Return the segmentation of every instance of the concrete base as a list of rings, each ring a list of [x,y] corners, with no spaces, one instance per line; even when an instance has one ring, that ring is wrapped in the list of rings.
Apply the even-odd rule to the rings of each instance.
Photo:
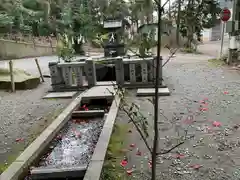
[[[75,96],[77,92],[75,91],[71,92],[55,92],[49,93],[45,96],[42,98],[44,99],[59,98],[71,98]]]
[[[143,89],[138,89],[137,92],[137,96],[154,96],[155,94],[155,89],[153,88],[147,88]],[[159,96],[169,96],[170,94],[170,92],[168,88],[159,88],[158,91]]]
[[[66,178],[66,179],[71,178],[80,178],[84,177],[87,167],[87,165],[84,165],[79,167],[63,168],[36,168],[32,169],[30,173],[31,173],[31,178],[32,180],[47,179]]]
[[[103,117],[105,112],[103,111],[105,110],[91,110],[87,111],[75,111],[72,113],[72,117],[82,118],[87,117]]]

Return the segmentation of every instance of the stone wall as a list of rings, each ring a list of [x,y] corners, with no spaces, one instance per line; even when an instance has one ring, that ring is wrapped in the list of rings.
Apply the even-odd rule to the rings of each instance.
[[[15,59],[29,57],[45,56],[55,54],[56,50],[56,48],[55,47],[51,48],[50,46],[44,45],[40,45],[36,44],[35,47],[33,43],[19,42],[17,42],[9,40],[0,39],[0,57],[2,60],[5,59]]]

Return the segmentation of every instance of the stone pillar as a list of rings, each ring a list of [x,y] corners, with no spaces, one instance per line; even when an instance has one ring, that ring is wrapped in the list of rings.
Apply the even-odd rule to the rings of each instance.
[[[142,81],[143,83],[147,83],[148,81],[148,69],[147,62],[143,62],[145,63],[141,63],[141,75]]]
[[[155,71],[154,73],[155,67],[154,69],[155,65],[155,58],[154,58],[148,62],[148,66],[149,70],[148,68],[149,76],[149,80],[150,82],[154,82],[154,75]]]
[[[96,73],[96,68],[94,60],[90,59],[88,59],[87,58],[85,67],[86,73],[88,84],[88,86],[91,87],[95,86],[97,82]]]
[[[55,91],[59,90],[63,85],[64,87],[64,82],[62,77],[61,70],[58,66],[58,63],[56,62],[49,62],[49,67],[51,79],[51,83],[53,84],[51,84],[54,91]]]
[[[123,59],[121,58],[122,59],[117,59],[115,62],[116,77],[116,79],[117,85],[122,86],[124,85],[124,68]]]

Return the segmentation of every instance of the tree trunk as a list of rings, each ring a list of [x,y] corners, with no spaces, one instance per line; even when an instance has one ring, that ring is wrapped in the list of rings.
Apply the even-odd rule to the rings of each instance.
[[[187,39],[188,37],[187,42],[187,48],[192,48],[193,34],[194,33],[193,30],[194,27],[192,26],[194,26],[192,21],[193,15],[194,0],[188,0],[187,12],[189,13],[188,17],[185,18],[187,18],[186,23],[187,21]]]
[[[181,0],[178,0],[178,9],[177,20],[176,24],[177,23],[176,38],[177,44],[179,48],[180,45],[180,19],[181,5]]]

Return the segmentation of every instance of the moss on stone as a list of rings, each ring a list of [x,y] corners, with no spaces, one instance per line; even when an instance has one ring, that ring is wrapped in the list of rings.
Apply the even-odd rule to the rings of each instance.
[[[13,73],[15,85],[15,87],[17,90],[32,89],[37,87],[40,83],[40,78],[38,77],[36,77],[24,71],[19,69],[15,69]],[[0,89],[11,89],[11,81],[10,72],[8,69],[0,68]]]

